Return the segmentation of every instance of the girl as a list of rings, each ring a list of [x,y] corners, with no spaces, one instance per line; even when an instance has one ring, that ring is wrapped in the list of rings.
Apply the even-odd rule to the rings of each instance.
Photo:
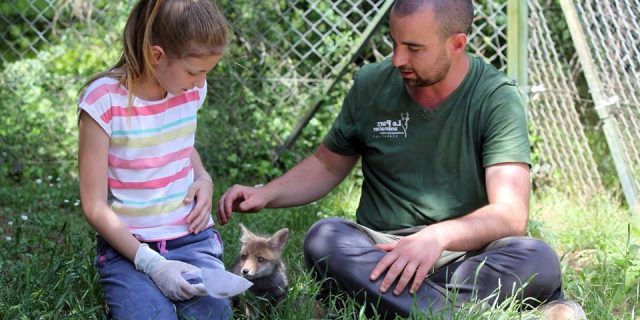
[[[208,0],[140,0],[129,15],[123,34],[123,51],[119,60],[111,69],[95,76],[83,86],[79,106],[79,157],[80,191],[84,214],[88,222],[98,232],[96,265],[110,314],[117,319],[174,319],[178,318],[209,319],[230,318],[231,312],[228,300],[209,297],[201,284],[191,284],[183,278],[182,273],[199,273],[200,267],[221,268],[222,243],[210,214],[212,204],[213,184],[194,148],[197,110],[202,106],[206,93],[206,75],[218,63],[228,42],[227,22],[218,8]]]

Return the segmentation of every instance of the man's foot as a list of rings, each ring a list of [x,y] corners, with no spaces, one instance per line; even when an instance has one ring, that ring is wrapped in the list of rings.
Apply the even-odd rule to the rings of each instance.
[[[558,299],[560,300],[555,300],[541,306],[537,309],[542,313],[540,320],[578,320],[587,319],[584,311],[580,305],[572,300],[566,299]]]

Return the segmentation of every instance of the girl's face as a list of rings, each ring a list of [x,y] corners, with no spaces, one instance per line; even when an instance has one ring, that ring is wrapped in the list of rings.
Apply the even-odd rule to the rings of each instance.
[[[207,73],[213,69],[221,58],[221,54],[213,54],[195,57],[191,57],[180,59],[171,59],[165,54],[159,58],[155,69],[157,82],[165,90],[174,95],[178,95],[195,87],[200,87],[204,86],[205,80]]]

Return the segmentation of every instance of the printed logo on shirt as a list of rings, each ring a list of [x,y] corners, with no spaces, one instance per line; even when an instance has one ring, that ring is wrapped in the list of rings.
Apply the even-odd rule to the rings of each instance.
[[[372,128],[373,132],[373,138],[397,138],[402,137],[406,138],[407,134],[409,118],[409,112],[405,113],[401,113],[399,119],[391,119],[376,121],[376,125]]]

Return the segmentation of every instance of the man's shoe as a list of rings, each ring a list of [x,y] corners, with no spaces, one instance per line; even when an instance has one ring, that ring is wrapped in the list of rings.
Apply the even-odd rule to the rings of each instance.
[[[541,306],[537,309],[542,313],[540,320],[578,320],[587,319],[584,311],[580,305],[573,300],[565,299],[558,299],[560,300],[555,300]]]

